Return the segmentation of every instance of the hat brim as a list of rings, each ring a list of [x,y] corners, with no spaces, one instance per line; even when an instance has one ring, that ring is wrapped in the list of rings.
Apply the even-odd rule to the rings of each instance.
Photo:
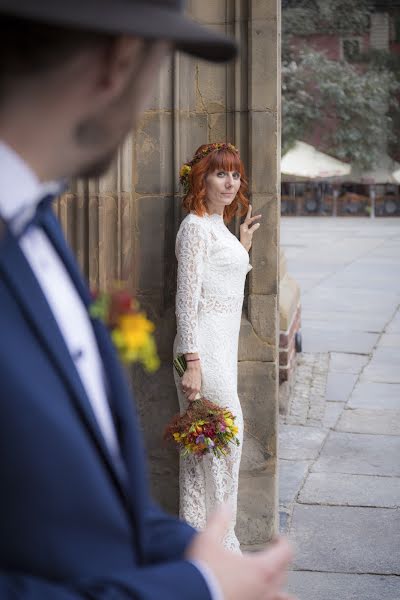
[[[79,28],[113,34],[125,34],[137,36],[147,39],[157,39],[170,41],[176,49],[208,61],[223,62],[234,58],[237,52],[237,45],[233,40],[223,35],[216,33],[186,17],[179,11],[156,4],[144,2],[130,2],[122,0],[71,0],[60,2],[53,0],[41,0],[37,3],[30,0],[0,0],[0,13],[6,14],[50,24]]]

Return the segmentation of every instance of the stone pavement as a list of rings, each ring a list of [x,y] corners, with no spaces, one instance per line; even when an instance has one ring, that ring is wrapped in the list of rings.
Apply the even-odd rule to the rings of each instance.
[[[326,218],[283,218],[281,239],[288,263],[288,271],[300,284],[302,291],[302,319],[303,353],[299,358],[295,384],[287,415],[281,417],[280,438],[280,505],[281,529],[288,534],[296,548],[296,557],[289,579],[289,590],[301,600],[400,600],[400,219]]]

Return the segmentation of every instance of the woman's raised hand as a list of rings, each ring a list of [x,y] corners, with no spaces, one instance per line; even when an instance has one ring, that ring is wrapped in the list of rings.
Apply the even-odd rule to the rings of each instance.
[[[252,207],[250,204],[248,210],[246,217],[244,221],[240,227],[240,241],[246,250],[249,251],[251,247],[253,235],[256,230],[260,227],[260,222],[256,222],[261,218],[261,214],[251,217],[252,211]]]

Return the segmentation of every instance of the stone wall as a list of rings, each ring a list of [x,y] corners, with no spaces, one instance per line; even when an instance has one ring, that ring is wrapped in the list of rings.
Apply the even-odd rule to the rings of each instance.
[[[174,241],[182,216],[178,183],[179,166],[201,143],[229,140],[239,147],[248,171],[254,208],[263,215],[263,224],[255,239],[251,259],[253,269],[250,274],[243,317],[239,361],[239,391],[246,420],[244,452],[241,474],[239,522],[238,532],[243,545],[264,543],[276,529],[276,459],[278,396],[278,329],[277,324],[279,253],[279,95],[280,51],[279,28],[279,0],[192,0],[187,7],[195,18],[235,37],[241,45],[240,58],[231,65],[213,65],[181,55],[171,57],[158,77],[151,102],[136,133],[129,137],[108,175],[100,180],[76,183],[71,192],[61,199],[58,209],[67,234],[92,285],[104,288],[121,279],[126,280],[135,291],[142,305],[157,324],[157,334],[162,366],[155,376],[149,377],[136,368],[132,378],[148,452],[152,486],[155,495],[168,511],[176,512],[178,504],[177,456],[161,446],[163,426],[178,408],[171,369],[172,345],[175,332],[174,305],[176,271]],[[239,223],[233,223],[232,230],[237,232]]]

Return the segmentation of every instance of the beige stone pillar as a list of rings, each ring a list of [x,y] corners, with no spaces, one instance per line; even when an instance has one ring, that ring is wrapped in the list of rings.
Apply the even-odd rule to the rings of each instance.
[[[161,440],[164,425],[178,407],[172,376],[172,345],[175,332],[174,305],[176,266],[174,251],[175,238],[182,216],[178,183],[178,167],[202,143],[227,140],[239,146],[249,174],[253,205],[263,216],[263,224],[254,243],[251,260],[253,267],[247,289],[240,348],[239,391],[246,419],[244,453],[241,476],[238,534],[243,544],[252,545],[266,542],[276,528],[276,437],[278,397],[277,386],[277,326],[279,199],[279,28],[279,0],[206,0],[199,2],[192,0],[187,6],[193,17],[236,37],[241,46],[240,59],[229,65],[213,65],[178,54],[169,60],[158,77],[151,102],[136,133],[129,137],[108,175],[98,181],[80,182],[60,201],[58,209],[69,239],[92,285],[104,288],[117,279],[126,279],[155,323],[163,366],[155,376],[148,377],[139,369],[134,370],[133,383],[147,448],[153,490],[155,495],[168,510],[176,513],[178,504],[177,457],[173,451],[163,448]],[[237,231],[238,222],[231,227]]]

